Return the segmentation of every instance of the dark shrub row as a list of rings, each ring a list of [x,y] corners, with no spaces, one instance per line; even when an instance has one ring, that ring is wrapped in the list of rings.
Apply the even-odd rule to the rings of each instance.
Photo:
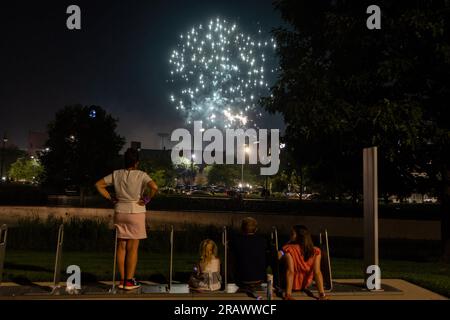
[[[113,252],[114,248],[114,231],[110,229],[110,221],[106,219],[81,219],[76,217],[72,217],[64,223],[64,250],[75,251],[108,251]],[[8,250],[22,250],[51,251],[56,249],[56,244],[59,226],[63,223],[63,219],[50,216],[45,220],[37,218],[24,218],[19,220],[16,226],[9,229],[8,233],[7,246]],[[187,225],[180,231],[176,231],[175,236],[175,245],[174,247],[177,252],[197,252],[198,246],[203,239],[210,238],[214,240],[219,244],[221,239],[221,229],[213,226],[203,226]],[[148,239],[141,241],[141,248],[146,251],[159,252],[169,252],[170,244],[170,232],[168,227],[164,229],[148,231]]]
[[[112,255],[114,248],[114,234],[110,227],[110,221],[103,219],[82,219],[73,217],[64,223],[65,234],[64,239],[64,251],[102,252],[109,251]],[[10,229],[8,233],[7,250],[19,250],[52,251],[56,249],[56,244],[58,229],[63,220],[59,218],[50,217],[45,220],[34,218],[21,219],[16,227]],[[432,260],[440,256],[441,248],[440,241],[390,240],[381,239],[379,244],[380,248],[380,257],[384,259],[416,260],[421,261]],[[194,258],[197,254],[199,245],[201,241],[208,238],[214,240],[222,252],[221,239],[222,229],[214,226],[200,226],[193,224],[189,224],[176,231],[174,237],[174,246],[175,252],[192,254]],[[363,240],[358,238],[345,238],[331,237],[330,242],[330,252],[333,257],[356,258],[363,258]],[[141,241],[141,249],[146,252],[163,253],[168,253],[170,249],[170,237],[169,226],[156,230],[148,231],[148,239]],[[280,245],[288,241],[288,235],[280,234]],[[268,241],[270,235],[265,235]]]

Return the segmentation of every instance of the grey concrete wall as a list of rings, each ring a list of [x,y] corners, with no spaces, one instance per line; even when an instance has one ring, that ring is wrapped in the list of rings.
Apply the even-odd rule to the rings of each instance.
[[[147,222],[151,229],[158,229],[166,225],[173,225],[177,229],[182,229],[184,224],[190,224],[224,226],[239,226],[242,219],[247,216],[252,216],[258,220],[260,232],[270,232],[272,226],[276,225],[280,232],[288,232],[291,226],[297,224],[305,224],[313,233],[317,233],[322,229],[326,228],[330,236],[353,237],[363,237],[363,218],[312,216],[284,215],[276,214],[235,213],[225,212],[147,211]],[[26,207],[0,206],[0,224],[5,223],[13,227],[20,218],[37,216],[45,220],[50,215],[67,219],[72,217],[89,218],[99,218],[109,220],[112,228],[113,209],[52,207]],[[379,237],[383,239],[439,240],[441,235],[440,221],[384,219],[379,219]]]

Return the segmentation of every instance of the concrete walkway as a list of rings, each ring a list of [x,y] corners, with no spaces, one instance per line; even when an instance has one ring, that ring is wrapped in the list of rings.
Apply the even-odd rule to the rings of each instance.
[[[165,293],[140,293],[135,291],[125,292],[120,290],[115,294],[108,293],[112,283],[110,282],[100,282],[82,288],[82,294],[74,295],[68,295],[62,287],[56,295],[51,295],[52,283],[31,283],[27,285],[20,285],[13,283],[3,283],[0,287],[0,300],[20,300],[65,299],[91,300],[102,299],[120,300],[124,299],[143,300],[244,300],[255,301],[244,293],[239,293],[231,294],[222,292],[206,293],[173,294]],[[377,292],[369,292],[363,288],[363,281],[360,279],[339,279],[334,282],[334,289],[328,295],[331,300],[448,300],[447,298],[428,290],[403,280],[397,279],[384,279],[382,282],[383,291]],[[303,293],[295,293],[293,296],[298,300],[312,300]],[[263,297],[266,295],[263,291],[257,293]],[[143,281],[144,286],[153,284]],[[275,301],[280,299],[274,296]]]

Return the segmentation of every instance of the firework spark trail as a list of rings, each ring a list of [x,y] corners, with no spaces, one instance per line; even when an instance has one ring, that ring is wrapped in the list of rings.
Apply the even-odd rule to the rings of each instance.
[[[236,128],[256,125],[256,119],[261,116],[257,104],[260,97],[269,94],[269,83],[270,73],[273,73],[274,56],[276,45],[274,39],[265,39],[260,29],[256,37],[243,33],[236,24],[217,18],[204,25],[200,24],[181,35],[176,49],[172,51],[169,61],[171,68],[169,81],[178,92],[170,94],[170,102],[185,116],[188,123],[201,119],[206,127]]]

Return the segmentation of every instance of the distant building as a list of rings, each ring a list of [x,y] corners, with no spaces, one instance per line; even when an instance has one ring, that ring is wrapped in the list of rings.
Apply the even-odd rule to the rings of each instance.
[[[36,156],[37,154],[45,149],[45,145],[49,136],[46,133],[42,132],[34,132],[30,131],[28,137],[28,150],[27,148],[28,155],[32,156]]]
[[[171,158],[171,150],[163,150],[145,149],[141,149],[140,152],[140,160],[143,161],[147,160],[151,162],[153,166],[158,167],[170,167],[171,163],[172,163]]]
[[[135,141],[131,141],[130,147],[133,149],[137,150],[141,150],[141,142]]]

